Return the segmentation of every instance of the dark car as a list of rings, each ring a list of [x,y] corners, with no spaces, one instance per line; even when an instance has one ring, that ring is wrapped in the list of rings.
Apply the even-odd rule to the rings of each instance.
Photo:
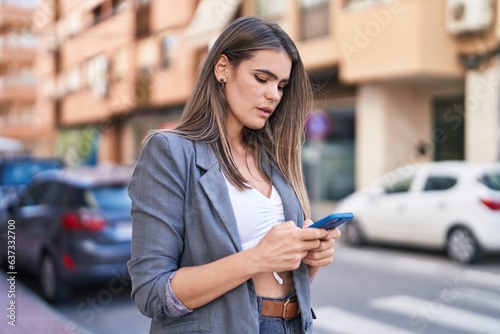
[[[60,169],[64,167],[62,161],[57,158],[40,158],[27,155],[15,156],[0,157],[0,212],[10,203],[14,202],[19,195],[23,192],[33,176],[37,173],[45,170]]]
[[[8,156],[0,156],[0,267],[5,264],[3,260],[6,258],[7,244],[2,243],[7,239],[8,220],[9,216],[6,208],[11,204],[16,202],[18,198],[25,190],[32,177],[38,172],[51,169],[60,169],[64,166],[61,160],[57,158],[42,158],[29,155],[10,155]]]
[[[10,218],[15,222],[16,244],[16,269],[37,274],[40,281],[40,290],[44,298],[51,302],[69,297],[72,288],[113,278],[117,279],[128,278],[126,263],[130,257],[131,227],[131,218],[130,214],[131,202],[126,192],[133,168],[126,166],[107,165],[98,167],[70,168],[44,171],[35,175],[25,194],[21,197],[19,203],[9,207]]]

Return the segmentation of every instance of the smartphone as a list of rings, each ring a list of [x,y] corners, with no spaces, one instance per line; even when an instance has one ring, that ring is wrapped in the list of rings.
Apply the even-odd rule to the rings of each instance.
[[[337,213],[331,214],[315,222],[311,225],[310,224],[309,228],[319,228],[332,229],[337,227],[353,219],[354,215],[353,214],[349,212],[344,212],[346,213]]]

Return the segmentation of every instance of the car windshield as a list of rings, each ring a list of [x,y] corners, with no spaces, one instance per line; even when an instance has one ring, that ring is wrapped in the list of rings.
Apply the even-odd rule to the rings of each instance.
[[[33,175],[41,171],[50,169],[61,168],[61,163],[54,161],[21,161],[9,163],[4,165],[1,171],[0,180],[0,184],[17,185],[24,185],[28,183]]]
[[[85,196],[90,206],[93,207],[107,210],[120,209],[124,209],[129,210],[131,205],[131,201],[128,196],[127,189],[127,185],[113,185],[109,186],[101,186],[92,188],[87,190]]]
[[[484,175],[483,174],[482,180],[485,185],[489,188],[495,190],[500,190],[500,172],[491,172]]]

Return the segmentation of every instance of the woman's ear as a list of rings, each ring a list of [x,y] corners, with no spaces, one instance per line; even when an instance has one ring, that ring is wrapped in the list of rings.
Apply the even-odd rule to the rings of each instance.
[[[221,80],[223,80],[227,82],[227,80],[231,66],[231,65],[226,55],[222,54],[221,54],[217,60],[214,67],[214,73],[217,80],[217,81],[221,82]]]

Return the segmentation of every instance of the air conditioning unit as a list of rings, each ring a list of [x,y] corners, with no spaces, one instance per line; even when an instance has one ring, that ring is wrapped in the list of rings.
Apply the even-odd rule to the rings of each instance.
[[[445,19],[447,32],[457,35],[468,33],[478,32],[486,30],[491,26],[493,19],[493,12],[491,0],[446,0],[446,15]]]

